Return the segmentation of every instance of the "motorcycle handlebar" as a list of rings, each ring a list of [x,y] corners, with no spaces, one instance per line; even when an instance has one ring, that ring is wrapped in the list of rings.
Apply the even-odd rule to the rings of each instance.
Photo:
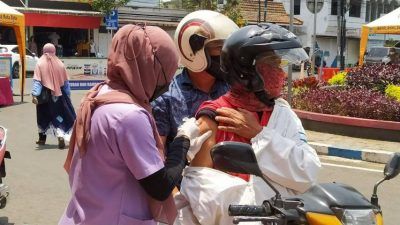
[[[263,206],[249,205],[230,205],[228,210],[229,214],[229,216],[254,216],[258,217],[267,216],[267,214],[265,209]]]

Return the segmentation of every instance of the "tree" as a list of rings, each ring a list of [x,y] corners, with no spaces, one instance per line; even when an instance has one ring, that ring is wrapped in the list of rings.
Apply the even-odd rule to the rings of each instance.
[[[247,21],[245,21],[241,13],[240,6],[240,0],[227,0],[227,2],[222,10],[222,13],[229,17],[231,19],[240,27],[241,27],[247,24]]]
[[[190,12],[202,9],[206,9],[211,10],[218,11],[224,14],[234,21],[239,27],[246,25],[246,22],[241,14],[240,7],[240,0],[226,0],[226,3],[223,8],[217,8],[217,0],[172,0],[167,3],[163,3],[164,7],[171,8],[184,9],[190,11]]]
[[[93,0],[91,4],[94,10],[96,10],[101,12],[105,14],[108,14],[110,11],[119,7],[125,6],[129,1],[130,0]]]
[[[216,10],[217,6],[216,1],[214,0],[181,0],[182,4],[182,8],[192,11],[203,9],[212,10]]]

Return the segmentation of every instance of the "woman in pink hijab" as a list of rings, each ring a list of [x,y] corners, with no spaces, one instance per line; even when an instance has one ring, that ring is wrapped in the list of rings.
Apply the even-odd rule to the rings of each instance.
[[[113,38],[108,59],[107,81],[94,86],[82,101],[72,133],[69,152],[64,166],[68,173],[72,196],[64,214],[60,220],[59,225],[85,224],[102,225],[154,225],[157,221],[172,224],[177,213],[171,194],[182,173],[190,143],[189,139],[198,134],[199,130],[197,126],[181,128],[180,133],[173,143],[174,147],[164,158],[163,147],[160,140],[151,111],[150,101],[161,94],[172,78],[178,66],[178,55],[173,42],[169,35],[158,27],[148,26],[126,25],[120,29]]]
[[[65,146],[64,137],[69,137],[76,115],[70,99],[70,89],[67,74],[64,65],[55,54],[56,53],[56,49],[54,45],[50,43],[43,46],[43,53],[38,62],[34,71],[32,92],[31,93],[33,98],[32,101],[36,105],[37,111],[37,121],[39,132],[39,140],[35,143],[39,145],[44,145],[46,141],[47,133],[52,133],[57,135],[58,139],[58,147],[62,150]]]

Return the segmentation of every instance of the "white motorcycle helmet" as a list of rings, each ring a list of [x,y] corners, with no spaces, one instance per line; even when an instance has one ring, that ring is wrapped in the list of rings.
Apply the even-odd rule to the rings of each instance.
[[[231,19],[220,13],[208,10],[199,10],[186,15],[179,24],[175,32],[174,40],[180,55],[180,63],[191,71],[196,72],[200,72],[206,70],[211,66],[210,57],[205,50],[205,46],[212,43],[219,42],[221,46],[230,34],[239,29],[239,28]]]

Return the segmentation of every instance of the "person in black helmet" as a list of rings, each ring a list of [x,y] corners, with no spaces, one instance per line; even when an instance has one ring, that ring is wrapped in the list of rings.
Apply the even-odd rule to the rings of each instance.
[[[250,178],[235,174],[229,174],[222,171],[216,170],[210,156],[210,149],[217,143],[224,141],[237,141],[251,144],[253,148],[261,170],[283,197],[304,192],[315,182],[321,165],[315,150],[308,145],[306,136],[300,120],[285,101],[280,96],[286,72],[281,68],[289,63],[299,63],[307,58],[299,40],[294,34],[277,25],[271,24],[246,26],[233,33],[224,43],[221,56],[221,68],[226,72],[225,79],[231,86],[230,91],[216,100],[206,102],[201,105],[196,115],[201,134],[210,129],[213,135],[205,141],[189,166],[184,171],[184,177],[181,184],[181,193],[177,196],[178,202],[185,202],[179,209],[179,215],[175,224],[232,224],[232,217],[228,216],[228,205],[233,204],[245,204],[258,205],[275,194],[260,178],[251,176]],[[237,112],[228,117],[221,115],[221,111]]]

